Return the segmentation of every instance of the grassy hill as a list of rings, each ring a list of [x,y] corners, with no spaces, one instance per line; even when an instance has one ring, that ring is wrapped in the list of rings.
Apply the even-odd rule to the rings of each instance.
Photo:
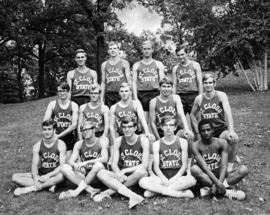
[[[81,195],[75,199],[60,201],[58,199],[59,193],[54,194],[44,191],[37,193],[32,193],[18,198],[14,197],[13,192],[16,186],[11,181],[11,177],[12,173],[30,171],[31,155],[31,149],[34,143],[38,141],[40,137],[40,124],[47,105],[54,98],[50,98],[19,104],[0,104],[0,170],[1,174],[0,178],[1,182],[0,189],[0,214],[181,214],[198,214],[203,215],[216,214],[270,214],[269,194],[270,190],[270,147],[269,143],[270,137],[270,91],[262,93],[254,93],[249,90],[243,79],[236,79],[231,77],[227,77],[218,84],[219,88],[227,92],[233,111],[236,132],[238,133],[240,138],[239,151],[238,155],[242,158],[242,163],[247,165],[251,171],[244,183],[240,183],[240,188],[247,192],[247,198],[244,202],[239,202],[226,199],[221,199],[217,201],[206,199],[198,199],[191,200],[156,197],[147,201],[132,211],[127,211],[127,199],[121,200],[118,196],[112,200],[97,204],[92,201],[88,195]]]

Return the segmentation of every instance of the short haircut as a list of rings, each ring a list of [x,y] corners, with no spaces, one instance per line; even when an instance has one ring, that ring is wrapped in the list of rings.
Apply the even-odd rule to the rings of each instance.
[[[90,92],[97,89],[100,94],[102,90],[100,85],[98,84],[94,84],[91,88]]]
[[[77,49],[75,52],[75,56],[79,53],[83,53],[86,57],[87,55],[87,54],[84,49]]]
[[[161,126],[165,125],[165,123],[166,123],[173,120],[174,122],[175,127],[177,124],[176,119],[172,116],[167,115],[167,116],[162,117],[161,120]]]
[[[96,126],[93,122],[87,121],[86,121],[80,126],[80,130],[82,130],[87,126],[89,126],[91,128],[96,128]]]
[[[213,129],[214,129],[212,121],[208,119],[203,119],[199,122],[198,127],[199,132],[200,132],[203,125],[209,124],[212,130]]]
[[[124,125],[129,123],[132,122],[134,127],[137,126],[137,121],[133,118],[130,116],[126,116],[122,118],[121,121],[121,127]]]
[[[154,49],[154,44],[151,40],[147,40],[143,42],[142,45],[142,49],[144,45],[150,44],[152,49]]]
[[[130,91],[131,89],[132,91],[131,86],[129,83],[125,82],[121,83],[119,90],[119,92],[121,88],[129,87]]]
[[[58,86],[60,88],[69,92],[70,91],[70,87],[67,82],[63,81],[59,83]]]
[[[108,44],[108,48],[111,46],[116,45],[119,50],[120,48],[120,43],[115,41],[110,41]]]
[[[187,51],[187,46],[185,45],[178,45],[175,50],[175,54],[176,53],[183,49],[186,54],[188,50]]]
[[[204,73],[203,76],[202,80],[203,82],[210,78],[212,78],[214,83],[216,82],[216,79],[213,74],[209,73]]]
[[[161,80],[160,80],[159,84],[160,88],[163,84],[168,84],[172,86],[173,86],[173,82],[171,78],[167,76],[166,76]]]
[[[54,129],[56,128],[56,124],[54,120],[50,119],[48,120],[44,120],[41,125],[43,127],[41,128],[49,126],[53,126],[53,130]]]

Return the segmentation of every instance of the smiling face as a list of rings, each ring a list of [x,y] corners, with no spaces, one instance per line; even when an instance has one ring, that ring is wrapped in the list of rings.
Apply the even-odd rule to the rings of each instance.
[[[160,94],[165,97],[170,97],[168,96],[172,95],[172,85],[168,83],[163,83],[160,87]]]
[[[87,53],[82,52],[78,52],[75,57],[75,62],[76,62],[78,66],[84,66],[86,62],[87,59],[86,54]]]
[[[90,101],[92,102],[96,102],[100,100],[100,92],[98,88],[94,88],[96,89],[91,89],[90,94]]]
[[[117,45],[118,44],[111,44],[110,46],[109,44],[108,53],[110,56],[111,57],[115,57],[119,55],[119,49]]]
[[[145,42],[144,44],[143,42],[142,49],[143,56],[144,58],[148,58],[152,57],[153,51],[153,47],[151,43],[152,42]]]
[[[176,53],[178,57],[181,64],[185,64],[187,62],[188,56],[187,58],[187,54],[185,50],[186,49],[179,49],[181,50],[177,51],[177,53]]]
[[[59,86],[57,89],[58,89],[58,95],[59,99],[64,100],[68,98],[68,90],[66,89],[64,89]]]
[[[85,139],[89,139],[93,137],[95,132],[95,125],[91,123],[87,122],[86,122],[81,129],[82,134],[84,138]]]
[[[124,86],[120,86],[119,94],[121,98],[122,101],[128,101],[131,97],[131,90],[129,86],[130,85],[126,85]]]
[[[136,127],[132,121],[129,122],[121,125],[121,127],[125,137],[131,137],[135,134],[136,128]]]
[[[213,91],[216,85],[214,78],[211,76],[203,80],[203,84],[204,92],[205,92],[209,93]]]
[[[47,140],[52,138],[54,136],[55,128],[54,130],[53,125],[48,125],[50,126],[42,126],[42,132],[43,138]]]

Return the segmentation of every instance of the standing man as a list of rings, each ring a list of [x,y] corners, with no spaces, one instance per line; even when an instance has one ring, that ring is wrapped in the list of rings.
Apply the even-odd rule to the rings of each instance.
[[[227,171],[228,157],[228,143],[223,139],[213,137],[214,132],[214,128],[210,119],[204,119],[199,122],[198,128],[201,136],[201,139],[193,143],[192,149],[196,160],[196,164],[192,166],[191,171],[192,175],[198,180],[201,185],[211,188],[210,191],[212,195],[224,195],[231,199],[243,200],[245,197],[245,192],[238,190],[238,191],[227,189],[225,188],[231,185],[236,184],[248,174],[248,170],[246,166],[242,165],[236,168],[231,171]]]
[[[90,184],[98,185],[98,181],[96,177],[97,174],[100,170],[105,168],[104,166],[108,160],[108,139],[105,137],[96,138],[95,134],[95,130],[96,126],[90,122],[85,122],[81,128],[83,135],[83,140],[78,141],[75,145],[70,159],[68,163],[64,165],[61,171],[65,177],[78,186],[75,190],[69,190],[60,194],[59,199],[65,199],[75,197],[79,195],[83,190],[85,190],[93,195],[99,190],[94,188]]]
[[[180,97],[177,95],[173,95],[172,92],[173,88],[173,84],[172,80],[168,77],[166,77],[161,80],[159,84],[160,88],[160,95],[154,98],[150,101],[150,124],[153,132],[157,140],[158,140],[164,136],[164,135],[161,123],[162,118],[167,117],[165,116],[170,116],[177,121],[181,120],[184,130],[180,132],[184,138],[189,139],[193,138],[193,134],[192,133],[189,129],[183,109],[182,103]],[[177,123],[178,129],[175,131],[179,130],[180,123]]]
[[[153,43],[150,41],[145,41],[142,45],[143,59],[140,61],[134,64],[133,69],[133,95],[136,100],[139,99],[143,107],[144,112],[146,120],[148,120],[149,108],[149,103],[152,98],[156,97],[159,93],[159,84],[160,80],[164,78],[164,65],[159,61],[153,59],[152,56],[154,50],[153,47]]]
[[[108,53],[110,57],[107,61],[103,62],[101,66],[102,78],[101,86],[102,90],[101,98],[102,100],[109,108],[114,104],[120,100],[119,91],[120,85],[124,82],[126,82],[131,83],[130,68],[129,62],[119,56],[119,48],[117,43],[110,41],[108,47]]]
[[[178,198],[184,197],[191,198],[195,197],[191,191],[187,189],[195,185],[196,181],[194,177],[190,175],[186,175],[186,172],[188,164],[188,144],[186,140],[175,135],[174,132],[176,131],[177,125],[176,121],[173,116],[168,116],[163,117],[161,121],[161,127],[164,133],[164,137],[157,141],[153,143],[154,170],[155,175],[149,177],[145,177],[141,179],[139,183],[142,188],[146,189],[144,196],[146,197],[150,197],[157,193]]]
[[[173,92],[174,94],[178,94],[181,98],[183,105],[185,115],[190,114],[194,101],[195,97],[203,92],[202,83],[202,76],[200,64],[197,62],[189,59],[187,55],[187,52],[185,47],[177,47],[176,50],[176,54],[179,58],[180,62],[175,66],[174,67],[172,72],[173,78],[173,87],[174,85]]]
[[[97,83],[97,75],[96,71],[89,68],[85,65],[87,59],[87,55],[85,51],[83,49],[79,49],[74,53],[76,53],[75,60],[78,66],[76,69],[72,70],[67,73],[67,81],[70,87],[71,91],[69,98],[80,106],[85,103],[89,102],[90,90],[92,85],[96,83]]]
[[[36,143],[33,147],[33,149],[31,173],[16,173],[12,175],[12,181],[24,187],[22,188],[16,188],[13,195],[18,196],[24,194],[41,190],[46,188],[53,187],[57,184],[63,181],[63,176],[60,171],[61,167],[66,161],[66,147],[64,142],[56,138],[55,133],[55,122],[52,120],[42,121],[42,139]]]
[[[117,138],[113,146],[113,152],[112,171],[106,170],[105,169],[98,172],[98,177],[109,189],[99,194],[94,197],[94,201],[100,202],[100,201],[116,192],[120,193],[120,194],[129,198],[129,208],[132,208],[144,200],[143,197],[131,191],[128,187],[132,186],[138,183],[141,178],[147,175],[148,160],[149,154],[149,142],[147,138],[143,134],[139,135],[135,134],[137,124],[135,120],[129,116],[127,116],[122,119],[121,125],[124,135]]]
[[[215,90],[216,82],[212,74],[206,73],[203,77],[203,81],[204,93],[197,96],[195,100],[194,105],[192,109],[191,116],[192,122],[195,129],[195,133],[198,134],[198,123],[199,119],[208,119],[212,122],[214,131],[213,136],[219,138],[225,139],[229,143],[228,150],[228,171],[232,170],[236,152],[236,148],[238,141],[238,136],[235,132],[233,118],[230,104],[229,103],[227,95],[223,92]]]
[[[69,85],[65,82],[63,82],[59,84],[58,89],[58,99],[54,101],[50,102],[45,113],[44,120],[46,120],[53,119],[56,124],[56,138],[58,138],[65,142],[67,149],[67,157],[69,158],[72,152],[74,144],[75,144],[76,140],[75,132],[76,132],[78,116],[78,105],[70,100],[69,101],[68,94],[70,90],[70,89]]]
[[[96,131],[95,136],[97,137],[104,136],[102,137],[107,137],[109,128],[109,108],[105,105],[100,102],[101,87],[97,84],[91,87],[90,96],[90,102],[81,106],[80,105],[79,117],[78,130],[78,134],[80,141],[82,138],[82,134],[80,130],[80,127],[87,121],[91,122],[92,123],[96,125],[95,133]]]

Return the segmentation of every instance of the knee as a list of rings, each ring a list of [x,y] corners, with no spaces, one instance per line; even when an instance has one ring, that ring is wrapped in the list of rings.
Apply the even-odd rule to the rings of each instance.
[[[143,169],[145,168],[139,168],[141,169],[137,169],[134,173],[134,176],[139,179],[143,177],[147,176],[147,170]]]
[[[63,174],[67,174],[65,173],[72,171],[72,167],[68,164],[64,164],[61,169],[61,173]]]
[[[192,186],[196,185],[197,180],[196,180],[194,176],[190,175],[188,175],[187,174],[186,179],[189,183],[191,187]]]
[[[202,172],[200,168],[196,165],[193,165],[190,170],[191,170],[191,175],[196,178],[200,176]]]
[[[139,180],[138,184],[139,182],[139,186],[145,189],[147,189],[148,186],[147,186],[149,183],[149,177],[143,177]]]
[[[12,181],[16,183],[18,182],[18,174],[16,173],[15,172],[12,176]]]
[[[98,160],[96,163],[95,161],[94,167],[93,165],[92,169],[94,172],[98,172],[103,169],[105,169],[104,165],[100,162]]]
[[[98,179],[102,180],[106,180],[107,176],[107,171],[105,169],[101,169],[97,174]]]
[[[248,168],[246,167],[248,166],[243,165],[241,166],[240,166],[239,170],[239,174],[243,177],[247,176],[249,172]]]

